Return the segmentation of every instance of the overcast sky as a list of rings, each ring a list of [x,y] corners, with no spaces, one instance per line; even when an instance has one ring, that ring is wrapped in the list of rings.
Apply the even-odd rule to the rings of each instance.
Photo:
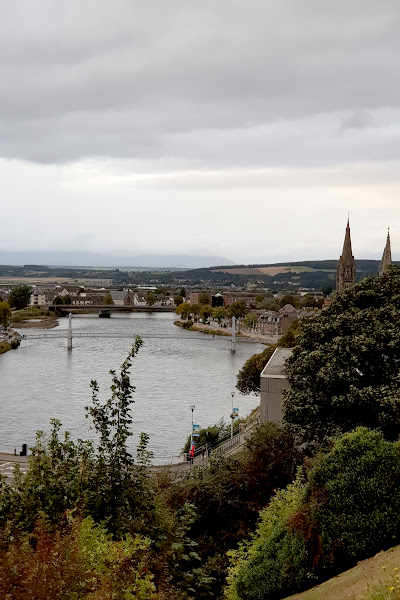
[[[400,261],[400,6],[399,0],[233,0],[68,0],[0,0],[0,176],[1,218],[0,251],[70,249],[124,255],[156,253],[224,256],[239,263],[339,258],[349,211],[355,258],[380,258],[390,225],[393,258]]]

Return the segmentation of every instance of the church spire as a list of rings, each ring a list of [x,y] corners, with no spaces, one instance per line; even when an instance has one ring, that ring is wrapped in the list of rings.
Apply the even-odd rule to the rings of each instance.
[[[346,288],[354,286],[356,280],[355,261],[352,252],[349,219],[348,219],[342,253],[338,262],[336,278],[336,290],[340,293]]]
[[[384,274],[388,267],[392,262],[391,256],[390,235],[389,229],[388,227],[388,232],[386,244],[383,254],[379,269],[379,276],[382,276]]]

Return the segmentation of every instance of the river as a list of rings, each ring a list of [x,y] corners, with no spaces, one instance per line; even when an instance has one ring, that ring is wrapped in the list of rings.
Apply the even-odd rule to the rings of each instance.
[[[260,402],[257,396],[241,396],[235,388],[236,376],[246,359],[264,348],[260,343],[237,342],[236,354],[231,353],[230,338],[207,336],[201,333],[186,331],[173,325],[176,315],[169,313],[114,313],[110,319],[101,319],[96,315],[73,315],[73,331],[79,334],[96,335],[100,337],[74,337],[72,350],[67,350],[67,339],[51,338],[52,333],[67,329],[68,319],[60,319],[58,327],[52,330],[24,329],[21,333],[47,335],[47,338],[23,340],[19,349],[0,355],[0,451],[13,452],[15,447],[19,451],[22,443],[33,444],[36,430],[48,431],[50,418],[58,418],[74,439],[96,439],[89,420],[85,418],[85,407],[91,403],[90,380],[96,379],[100,387],[100,397],[105,400],[109,395],[110,369],[118,370],[131,348],[131,340],[137,334],[143,337],[144,343],[132,365],[131,380],[136,387],[132,412],[132,436],[129,440],[129,448],[134,451],[140,431],[150,434],[149,449],[154,451],[154,464],[168,462],[178,455],[191,429],[191,405],[195,405],[193,422],[203,428],[224,418],[228,423],[232,407],[231,392],[235,391],[234,405],[239,408],[239,416],[245,416]]]

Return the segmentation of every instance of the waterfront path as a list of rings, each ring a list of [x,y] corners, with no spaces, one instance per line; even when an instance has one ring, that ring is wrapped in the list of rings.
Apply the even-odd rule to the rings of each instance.
[[[25,473],[27,469],[27,456],[22,456],[0,452],[0,474],[6,477],[10,481],[13,477],[13,471],[15,464],[19,464],[22,472]]]
[[[255,332],[247,330],[245,327],[241,329],[236,331],[236,336],[237,340],[245,338],[251,339],[252,341],[266,344],[271,345],[276,344],[281,336],[270,336]],[[227,337],[231,337],[232,333],[230,327],[223,328],[214,323],[209,325],[196,322],[193,327],[193,330],[207,332],[220,331],[222,336]]]

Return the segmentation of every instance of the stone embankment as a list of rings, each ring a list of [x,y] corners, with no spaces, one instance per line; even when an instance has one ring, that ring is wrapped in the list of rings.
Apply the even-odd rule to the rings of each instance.
[[[16,349],[20,344],[21,339],[21,335],[13,329],[9,328],[8,330],[0,334],[0,355],[12,349]]]
[[[187,330],[194,331],[199,331],[205,334],[210,334],[214,335],[227,336],[231,337],[232,333],[231,328],[227,327],[228,328],[221,327],[216,324],[212,324],[208,325],[199,323],[195,323]],[[251,339],[257,342],[270,345],[271,344],[275,344],[279,340],[280,336],[269,336],[253,332],[246,329],[236,330],[236,338],[246,338]],[[183,329],[186,321],[178,320],[173,323]]]

